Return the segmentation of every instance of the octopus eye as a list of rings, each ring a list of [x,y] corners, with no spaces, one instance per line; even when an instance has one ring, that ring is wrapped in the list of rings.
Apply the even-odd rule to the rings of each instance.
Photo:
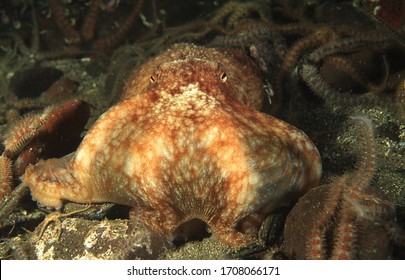
[[[220,78],[223,83],[225,83],[227,79],[227,75],[226,72],[222,72],[220,75]]]
[[[156,82],[158,77],[156,73],[153,73],[150,78],[151,83],[155,83]]]

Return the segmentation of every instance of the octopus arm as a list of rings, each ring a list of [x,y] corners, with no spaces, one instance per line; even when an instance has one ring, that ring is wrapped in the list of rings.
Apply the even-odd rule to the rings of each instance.
[[[91,190],[86,190],[80,187],[73,175],[69,166],[70,160],[74,154],[71,154],[59,159],[54,158],[46,160],[41,160],[35,165],[28,166],[22,178],[23,183],[30,187],[33,199],[48,207],[61,208],[64,200],[73,200],[79,203],[87,203],[91,202],[90,198],[92,197]],[[78,197],[82,198],[79,202],[76,198]]]

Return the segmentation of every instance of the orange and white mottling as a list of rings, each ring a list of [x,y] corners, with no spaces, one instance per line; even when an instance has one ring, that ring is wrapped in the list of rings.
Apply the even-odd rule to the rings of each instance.
[[[261,222],[273,209],[290,203],[310,188],[319,184],[321,173],[321,165],[318,151],[311,141],[303,132],[291,125],[258,111],[262,105],[263,95],[263,83],[258,69],[248,56],[239,50],[200,47],[190,44],[178,44],[153,58],[133,72],[127,83],[120,101],[100,117],[88,133],[76,152],[61,159],[47,159],[27,168],[23,181],[30,187],[33,198],[49,207],[61,207],[65,200],[81,203],[111,202],[131,206],[137,218],[152,229],[170,238],[179,226],[194,218],[204,221],[219,240],[232,247],[242,246],[254,240]]]

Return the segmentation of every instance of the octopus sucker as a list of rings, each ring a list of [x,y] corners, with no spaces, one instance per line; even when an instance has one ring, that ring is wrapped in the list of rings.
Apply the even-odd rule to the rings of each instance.
[[[60,159],[49,159],[28,167],[21,180],[30,187],[33,198],[50,207],[61,207],[64,201],[83,203],[112,202],[133,207],[132,216],[153,230],[169,238],[177,234],[177,229],[191,220],[198,219],[206,223],[215,237],[230,247],[244,246],[256,239],[260,224],[271,211],[294,201],[309,189],[318,185],[321,174],[321,163],[317,149],[308,137],[296,127],[258,111],[262,105],[264,86],[259,69],[249,57],[241,51],[233,49],[210,48],[188,44],[177,44],[148,61],[132,73],[127,82],[120,101],[100,117],[89,131],[75,153]]]

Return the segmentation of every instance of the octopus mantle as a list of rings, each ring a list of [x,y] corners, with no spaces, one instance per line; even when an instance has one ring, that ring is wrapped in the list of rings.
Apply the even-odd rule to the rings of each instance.
[[[30,187],[33,198],[50,207],[61,207],[65,200],[81,203],[110,202],[132,206],[135,217],[152,229],[170,238],[183,223],[196,218],[204,221],[219,240],[232,247],[241,246],[254,240],[261,222],[275,208],[289,203],[320,182],[321,166],[318,151],[308,137],[297,128],[271,116],[259,112],[263,98],[263,84],[258,69],[248,56],[238,50],[206,48],[188,44],[179,44],[153,58],[133,73],[127,83],[120,101],[100,117],[88,133],[76,152],[61,159],[49,159],[28,167],[22,180]]]

